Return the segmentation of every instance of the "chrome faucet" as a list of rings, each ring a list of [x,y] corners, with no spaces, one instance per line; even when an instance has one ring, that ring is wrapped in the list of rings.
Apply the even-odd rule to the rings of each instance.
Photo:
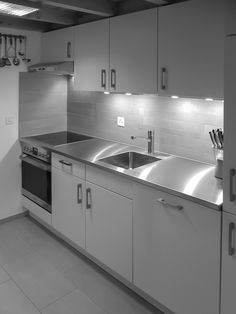
[[[131,138],[132,140],[137,139],[144,139],[148,141],[148,152],[149,154],[153,154],[154,152],[154,131],[149,130],[148,133],[148,137],[136,136],[131,136]]]

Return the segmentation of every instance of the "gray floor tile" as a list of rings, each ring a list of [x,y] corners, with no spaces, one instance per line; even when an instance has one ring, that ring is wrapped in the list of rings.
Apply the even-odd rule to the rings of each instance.
[[[35,307],[26,297],[18,287],[12,281],[8,281],[0,285],[0,313],[3,314],[40,314],[40,313]]]
[[[112,280],[101,272],[98,271],[94,268],[86,265],[84,266],[75,267],[65,273],[65,276],[69,279],[92,300],[102,308],[102,309],[111,314],[164,314],[149,305],[149,304],[142,299],[138,297],[127,289],[125,289],[120,285],[118,285]]]
[[[8,275],[0,265],[0,284],[10,279],[10,277]]]
[[[40,309],[46,306],[75,289],[75,287],[72,282],[68,280],[65,276],[58,271],[53,268],[45,259],[36,252],[34,252],[22,258],[20,258],[13,262],[9,263],[4,266],[6,270],[13,279],[36,306]]]
[[[60,299],[43,310],[42,309],[42,314],[107,314],[88,298],[84,293],[79,290],[75,290],[68,295]]]
[[[0,226],[0,264],[3,265],[15,260],[20,257],[22,257],[28,254],[33,251],[33,248],[20,237],[14,228],[11,228],[10,224],[6,223],[1,225]]]

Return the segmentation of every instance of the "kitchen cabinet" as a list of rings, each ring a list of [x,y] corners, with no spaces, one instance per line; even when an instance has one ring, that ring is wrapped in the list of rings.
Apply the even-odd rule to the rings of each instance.
[[[42,62],[54,62],[73,61],[74,59],[74,27],[70,27],[68,28],[62,29],[45,33],[42,34]]]
[[[178,314],[219,314],[220,269],[221,217],[221,212],[215,211],[183,199],[140,184],[134,184],[134,207],[133,211],[134,245],[134,284],[139,288],[175,313]]]
[[[77,26],[76,31],[75,73],[75,86],[80,90],[99,91],[103,91],[107,90],[115,92],[148,93],[157,93],[157,9],[148,10],[139,12]]]
[[[153,9],[115,17],[110,19],[110,90],[118,92],[145,93],[157,93],[157,9]]]
[[[236,234],[236,216],[228,213],[223,213],[223,221],[222,244],[222,269],[221,292],[221,314],[229,314],[233,313],[236,306],[235,292],[236,272],[236,256],[235,252]]]
[[[236,125],[235,121],[236,111],[235,103],[236,93],[235,87],[236,73],[236,63],[235,59],[236,49],[236,36],[230,36],[226,37],[225,44],[225,92],[224,115],[224,169],[223,178],[224,176],[223,185],[223,210],[231,213],[236,214],[236,150],[235,143]]]
[[[80,90],[91,91],[103,91],[109,88],[109,19],[89,23],[77,26],[75,32],[76,43],[75,50],[75,84],[76,88]]]
[[[224,14],[223,1],[219,0],[192,0],[159,8],[158,25],[159,34],[158,41],[158,93],[163,96],[170,95],[176,95],[186,97],[208,98],[223,99],[224,96],[223,91],[224,83],[223,79],[224,65]]]
[[[123,188],[120,184],[127,186],[126,180],[120,180],[115,176],[89,166],[86,172],[86,209],[86,249],[91,255],[126,279],[132,282],[132,207],[133,203],[131,199],[125,196],[120,195],[119,193]],[[90,181],[96,182],[94,183],[88,181]]]
[[[85,249],[85,176],[85,166],[82,164],[77,164],[74,162],[63,157],[55,156],[53,157],[52,176],[52,226],[58,231],[76,244]]]
[[[236,5],[235,0],[226,0],[224,1],[225,7],[225,11],[224,9],[225,17],[225,35],[229,35],[236,34],[236,22],[235,17]]]

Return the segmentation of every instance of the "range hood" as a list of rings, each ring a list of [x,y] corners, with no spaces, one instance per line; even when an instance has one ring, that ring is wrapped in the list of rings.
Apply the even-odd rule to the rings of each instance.
[[[28,71],[31,72],[46,72],[51,74],[60,75],[73,75],[74,73],[74,62],[72,61],[67,61],[63,62],[59,62],[41,63],[35,64],[28,67]]]

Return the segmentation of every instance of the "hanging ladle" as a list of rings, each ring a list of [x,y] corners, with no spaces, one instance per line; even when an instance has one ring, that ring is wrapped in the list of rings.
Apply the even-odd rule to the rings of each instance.
[[[5,61],[3,57],[2,59],[2,34],[0,34],[0,67],[4,67],[5,65]]]
[[[20,60],[17,56],[17,36],[14,36],[14,43],[15,53],[13,61],[13,63],[16,67],[17,66],[20,64]]]
[[[31,59],[27,58],[27,38],[25,35],[24,40],[24,58],[21,60],[24,61],[27,63],[31,62]]]
[[[11,66],[11,63],[9,58],[8,57],[7,42],[7,35],[4,35],[5,45],[5,55],[2,59],[4,60],[6,66]]]

